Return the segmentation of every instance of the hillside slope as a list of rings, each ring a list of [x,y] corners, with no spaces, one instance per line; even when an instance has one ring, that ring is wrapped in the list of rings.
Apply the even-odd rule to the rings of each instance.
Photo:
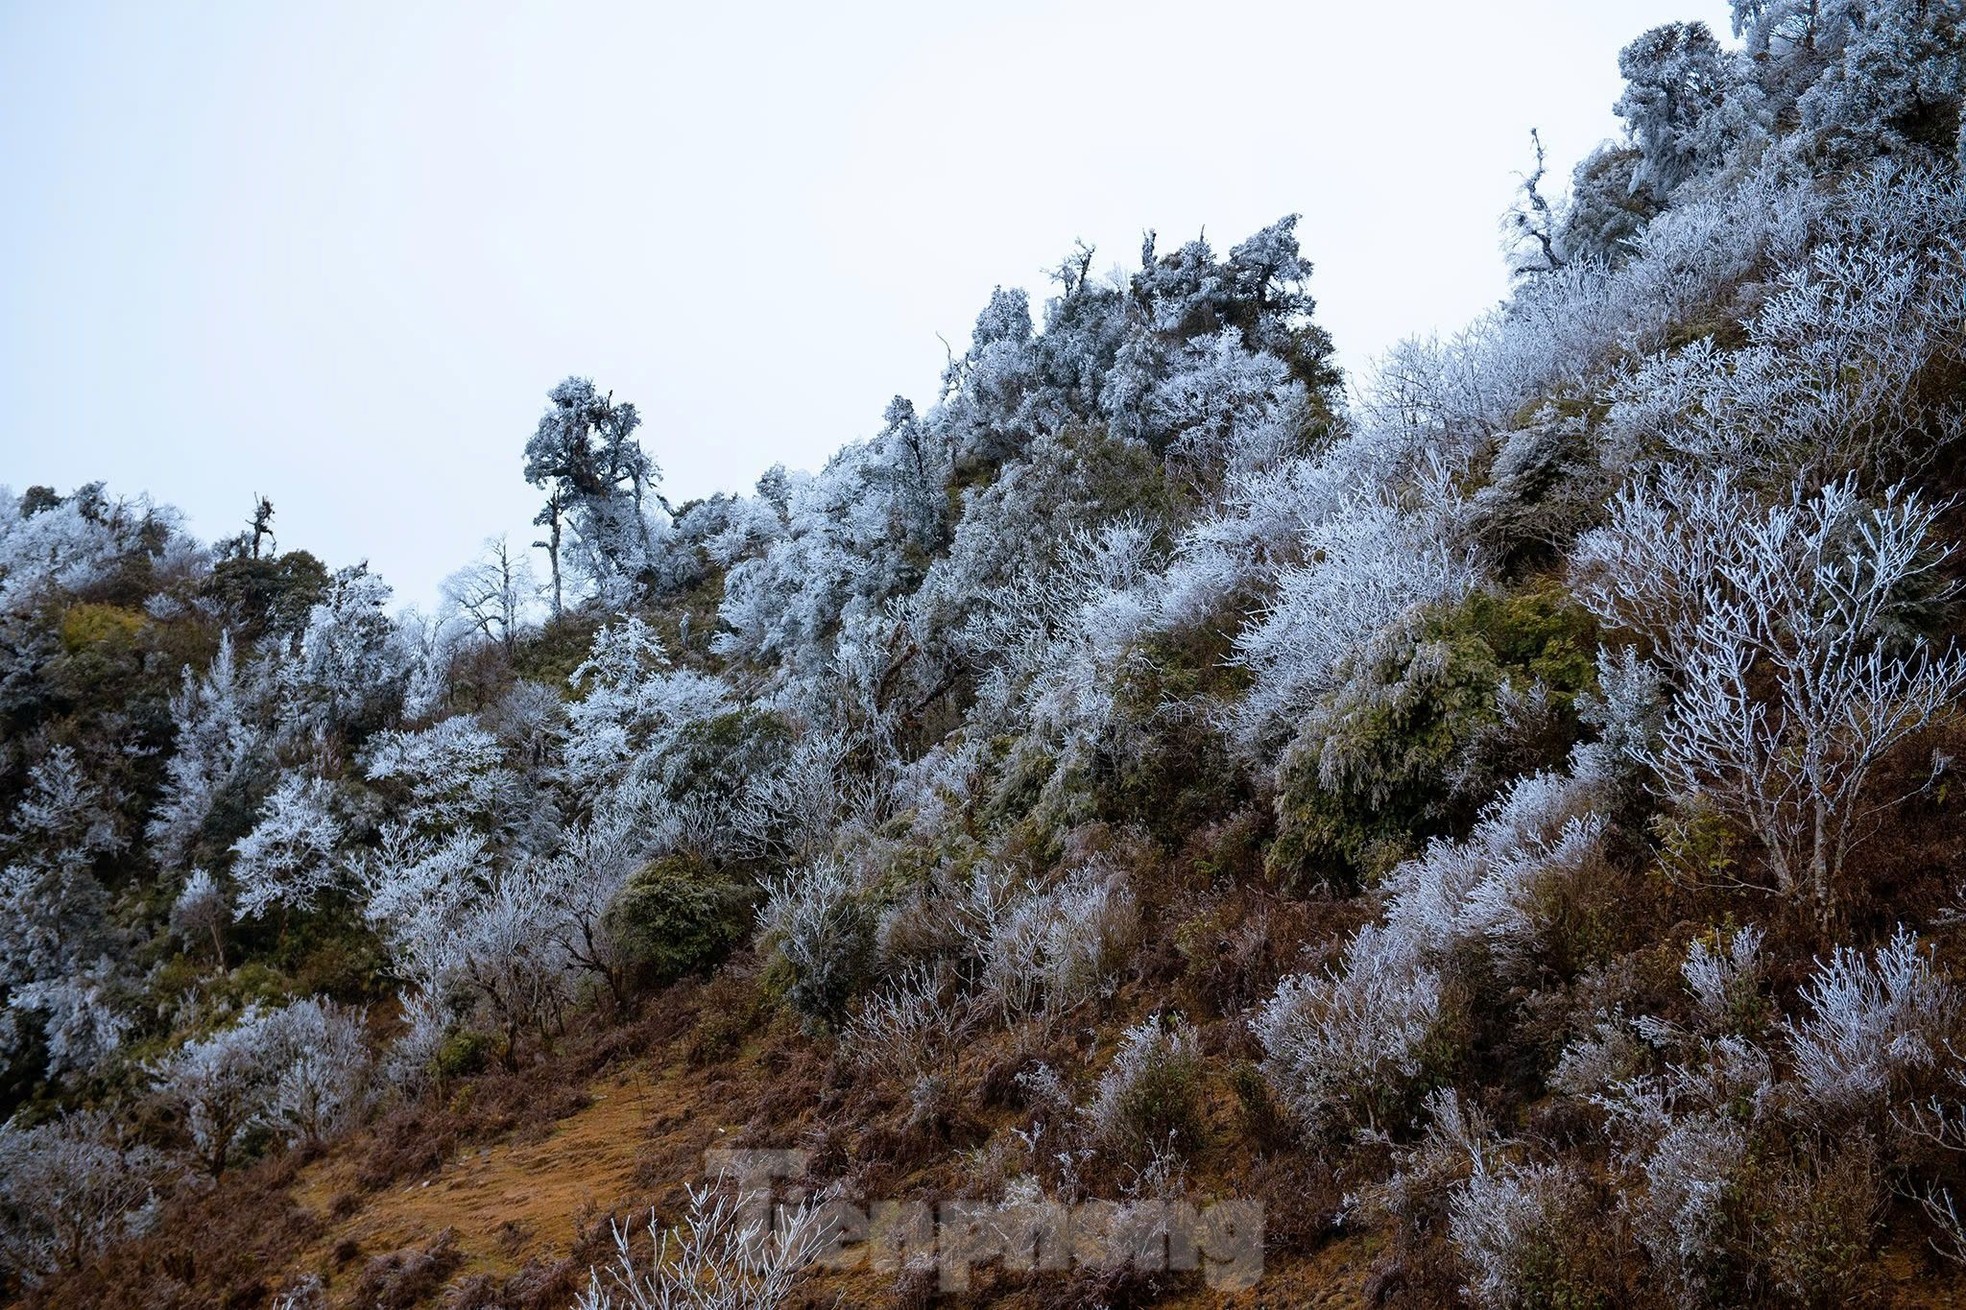
[[[454,577],[443,615],[390,617],[381,579],[272,546],[270,503],[237,539],[206,547],[164,509],[90,487],[0,499],[0,1268],[25,1306],[876,1305],[1945,1305],[1966,1289],[1966,801],[1955,784],[1966,706],[1966,182],[1959,173],[1966,25],[1956,2],[1736,2],[1736,48],[1694,24],[1658,28],[1624,50],[1626,136],[1588,158],[1557,205],[1533,174],[1513,223],[1511,299],[1453,340],[1406,343],[1361,379],[1337,374],[1290,217],[1229,248],[1148,243],[1137,275],[1095,280],[1085,249],[1061,262],[1047,304],[998,288],[931,407],[896,397],[879,432],[811,474],[769,470],[751,494],[670,506],[634,407],[582,377],[556,385],[525,451],[551,582],[498,547]]]

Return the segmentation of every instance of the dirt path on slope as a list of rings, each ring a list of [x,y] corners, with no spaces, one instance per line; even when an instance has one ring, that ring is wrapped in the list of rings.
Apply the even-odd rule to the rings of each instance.
[[[553,1125],[544,1136],[513,1139],[463,1150],[426,1178],[373,1193],[359,1191],[354,1160],[329,1159],[310,1167],[294,1187],[295,1199],[326,1222],[325,1235],[296,1262],[291,1275],[313,1272],[325,1276],[332,1305],[345,1305],[364,1263],[381,1254],[428,1247],[439,1234],[450,1231],[462,1261],[450,1281],[479,1273],[503,1278],[532,1261],[553,1262],[571,1255],[582,1223],[668,1195],[701,1175],[703,1151],[723,1129],[703,1095],[702,1080],[672,1066],[664,1071],[639,1063],[589,1086],[589,1104]]]

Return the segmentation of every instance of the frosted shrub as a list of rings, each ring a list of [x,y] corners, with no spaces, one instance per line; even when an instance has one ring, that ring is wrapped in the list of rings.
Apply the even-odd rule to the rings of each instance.
[[[1438,972],[1421,964],[1408,945],[1378,926],[1366,925],[1349,944],[1341,968],[1321,974],[1287,976],[1251,1025],[1263,1048],[1265,1073],[1284,1105],[1304,1123],[1315,1128],[1347,1120],[1375,1127],[1427,1065],[1429,1044],[1441,1015],[1441,982]]]
[[[165,1101],[180,1108],[201,1164],[213,1177],[222,1174],[240,1137],[266,1113],[272,1087],[278,1072],[274,1027],[265,1012],[249,1008],[236,1025],[185,1044],[152,1069]]]
[[[181,537],[182,518],[173,510],[152,506],[147,499],[113,500],[105,495],[102,482],[80,487],[59,504],[24,513],[21,500],[10,493],[0,495],[0,611],[19,613],[31,609],[40,594],[55,587],[75,594],[99,584],[130,557],[152,556],[158,548],[146,545],[146,538]]]
[[[292,1280],[272,1300],[272,1310],[327,1310],[325,1287],[319,1275],[310,1273]]]
[[[1316,696],[1330,689],[1343,661],[1403,613],[1434,602],[1460,600],[1475,586],[1479,576],[1471,561],[1447,546],[1429,539],[1424,526],[1407,521],[1392,507],[1363,497],[1345,512],[1304,532],[1300,545],[1304,563],[1284,569],[1276,580],[1276,596],[1236,638],[1236,658],[1250,669],[1255,683],[1236,711],[1238,733],[1247,746],[1268,749]]]
[[[1736,1195],[1749,1146],[1749,1135],[1740,1123],[1709,1111],[1673,1120],[1639,1159],[1645,1188],[1627,1199],[1639,1234],[1655,1264],[1688,1304],[1703,1302],[1717,1273],[1724,1250],[1726,1208]]]
[[[1136,642],[1154,616],[1155,600],[1146,584],[1156,536],[1150,523],[1129,517],[1064,533],[1046,568],[1019,571],[999,585],[982,588],[969,602],[972,612],[955,637],[967,656],[982,671],[976,704],[969,713],[969,724],[1021,736],[1067,759],[1083,758],[1108,740],[1116,725],[1115,689]]]
[[[1584,536],[1576,552],[1576,590],[1602,621],[1649,637],[1677,690],[1654,742],[1635,749],[1672,798],[1706,800],[1749,829],[1766,851],[1775,891],[1811,899],[1821,919],[1832,913],[1843,866],[1879,808],[1869,786],[1878,764],[1896,746],[1953,709],[1966,685],[1966,651],[1938,651],[1903,630],[1913,594],[1949,591],[1938,572],[1952,552],[1930,541],[1939,510],[1913,494],[1892,489],[1876,507],[1863,502],[1849,479],[1765,509],[1730,477],[1668,468],[1651,482],[1631,484],[1612,504],[1612,524]]]
[[[1682,966],[1682,977],[1692,993],[1703,1021],[1714,1032],[1742,1031],[1750,1032],[1759,1027],[1766,1010],[1760,990],[1766,963],[1761,954],[1763,935],[1759,929],[1750,925],[1734,932],[1729,938],[1695,939]]]
[[[1760,481],[1780,484],[1799,472],[1812,483],[1858,469],[1870,480],[1915,466],[1959,436],[1962,416],[1955,406],[1926,404],[1924,370],[1957,359],[1966,338],[1960,327],[1966,282],[1951,266],[1938,276],[1926,275],[1914,253],[1830,244],[1818,248],[1806,262],[1786,271],[1748,326],[1750,343],[1740,350],[1722,351],[1708,339],[1646,362],[1621,389],[1612,422],[1641,436],[1654,436],[1676,452],[1731,468]]]
[[[391,731],[377,734],[368,745],[363,759],[368,780],[385,783],[400,794],[400,821],[418,831],[441,837],[463,827],[491,833],[511,824],[508,813],[522,803],[518,776],[505,762],[503,745],[493,734],[466,717],[458,715],[418,732]]]
[[[1478,832],[1477,841],[1485,838],[1482,870],[1466,901],[1468,926],[1479,926],[1503,963],[1518,970],[1537,960],[1558,965],[1574,963],[1578,948],[1589,944],[1569,939],[1588,931],[1583,921],[1609,891],[1604,849],[1608,823],[1601,815],[1591,813],[1566,818],[1555,834],[1509,834],[1508,840],[1497,843],[1495,828]]]
[[[1188,627],[1214,618],[1226,602],[1271,581],[1279,570],[1299,560],[1298,544],[1328,519],[1343,512],[1365,489],[1365,471],[1351,460],[1357,442],[1343,442],[1322,457],[1287,460],[1278,466],[1234,475],[1213,507],[1185,529],[1177,540],[1176,557],[1156,584],[1160,622],[1169,628]]]
[[[829,1023],[840,1021],[853,997],[864,987],[873,965],[875,921],[850,870],[836,861],[824,860],[767,882],[758,920],[761,931],[789,968],[792,980],[787,999],[810,1021]]]
[[[968,998],[958,994],[950,1003],[943,1002],[944,988],[935,971],[917,964],[864,998],[840,1031],[841,1047],[857,1065],[898,1081],[911,1079],[952,1059],[974,1026],[975,1010]]]
[[[221,790],[237,779],[262,742],[263,733],[253,721],[252,690],[240,676],[230,631],[222,633],[218,651],[202,677],[194,677],[189,665],[184,668],[182,686],[170,701],[176,748],[165,763],[165,791],[145,831],[159,864],[174,865],[184,858],[208,817]]]
[[[753,859],[809,860],[828,845],[841,814],[843,794],[851,788],[844,763],[850,745],[840,733],[807,733],[777,765],[748,778],[730,820],[730,838],[736,852]]]
[[[160,1189],[171,1173],[165,1159],[153,1149],[124,1143],[108,1115],[78,1112],[31,1128],[0,1124],[0,1272],[10,1272],[31,1283],[57,1271],[80,1268],[113,1243],[143,1234],[156,1219]]]
[[[1597,1020],[1590,1032],[1570,1042],[1565,1048],[1546,1081],[1552,1091],[1575,1097],[1588,1098],[1630,1078],[1649,1065],[1652,1052],[1628,1019],[1620,1014]]]
[[[530,1030],[544,1047],[549,1045],[573,996],[573,961],[569,958],[565,933],[568,921],[558,878],[550,866],[527,865],[495,873],[482,897],[469,904],[440,943],[435,978],[444,995],[455,997],[504,1034],[503,1058],[508,1069],[517,1068],[520,1038]]]
[[[1672,1066],[1664,1075],[1625,1079],[1591,1098],[1609,1114],[1615,1161],[1629,1172],[1624,1205],[1656,1268],[1683,1303],[1699,1303],[1726,1273],[1729,1207],[1736,1197],[1754,1140],[1754,1130],[1774,1103],[1773,1070],[1765,1052],[1740,1038],[1729,1037],[1697,1045],[1686,1063]]]
[[[1408,1224],[1425,1222],[1442,1212],[1456,1190],[1468,1180],[1476,1166],[1491,1159],[1500,1145],[1492,1124],[1477,1106],[1466,1105],[1453,1088],[1440,1088],[1426,1095],[1422,1111],[1426,1126],[1418,1143],[1395,1151],[1396,1168],[1382,1185],[1366,1188],[1359,1198],[1369,1207]]]
[[[654,1250],[645,1258],[635,1253],[629,1229],[615,1225],[616,1257],[604,1280],[599,1268],[591,1271],[588,1289],[575,1299],[575,1310],[776,1310],[788,1301],[801,1274],[831,1248],[832,1237],[824,1209],[809,1207],[777,1211],[765,1196],[733,1196],[729,1191],[691,1188],[689,1211],[679,1228],[667,1232],[652,1213],[646,1230]]]
[[[1825,1115],[1833,1118],[1860,1117],[1884,1109],[1895,1088],[1910,1072],[1934,1065],[1954,1033],[1961,1013],[1958,989],[1935,973],[1929,953],[1919,947],[1917,936],[1900,927],[1888,943],[1869,954],[1840,946],[1818,968],[1802,991],[1803,1015],[1788,1022],[1786,1030],[1797,1084],[1805,1097]]]
[[[973,895],[988,927],[981,943],[983,992],[994,999],[1006,1019],[1040,1010],[1052,1015],[1065,1011],[1098,994],[1129,961],[1140,934],[1139,909],[1123,870],[1095,862],[1075,869],[1056,885],[1039,891],[1012,886],[994,889],[979,884]]]
[[[1550,1298],[1562,1273],[1562,1248],[1576,1239],[1567,1229],[1577,1206],[1577,1185],[1557,1165],[1493,1162],[1478,1157],[1473,1174],[1453,1195],[1449,1204],[1449,1236],[1470,1280],[1463,1290],[1478,1306],[1512,1307],[1535,1299],[1538,1293]]]
[[[442,975],[457,959],[459,945],[458,928],[488,888],[492,874],[485,838],[472,832],[453,833],[441,840],[415,835],[403,824],[385,823],[378,846],[353,861],[355,880],[364,893],[364,917],[385,941],[395,975],[430,990],[442,987]]]
[[[1519,780],[1482,815],[1466,842],[1434,841],[1421,858],[1401,864],[1388,879],[1387,931],[1426,959],[1438,961],[1460,944],[1483,943],[1505,964],[1521,964],[1572,942],[1560,941],[1567,903],[1598,892],[1602,878],[1606,821],[1590,808],[1596,798],[1594,780],[1563,774],[1541,773]]]
[[[1124,1031],[1119,1051],[1098,1082],[1094,1097],[1085,1114],[1093,1139],[1121,1158],[1141,1163],[1162,1155],[1183,1156],[1195,1147],[1200,1130],[1201,1065],[1196,1033],[1191,1026],[1178,1020],[1170,1024],[1155,1016]]]
[[[1577,905],[1601,893],[1606,822],[1592,811],[1597,779],[1539,773],[1516,783],[1483,817],[1466,842],[1435,841],[1421,859],[1405,862],[1389,876],[1385,923],[1360,929],[1337,971],[1286,978],[1254,1026],[1264,1047],[1266,1072],[1286,1107],[1312,1126],[1350,1119],[1375,1126],[1423,1069],[1441,1011],[1441,971],[1456,950],[1476,944],[1506,966],[1522,966],[1575,947],[1568,924]]]
[[[399,992],[399,1005],[404,1026],[386,1048],[379,1064],[380,1080],[384,1086],[412,1091],[420,1090],[431,1075],[433,1065],[451,1029],[452,1017],[438,1000],[420,992]]]

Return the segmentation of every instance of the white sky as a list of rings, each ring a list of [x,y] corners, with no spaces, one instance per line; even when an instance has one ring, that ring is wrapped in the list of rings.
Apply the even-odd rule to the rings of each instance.
[[[1282,214],[1297,211],[1321,318],[1354,368],[1405,335],[1456,328],[1504,292],[1496,226],[1540,125],[1557,175],[1616,128],[1617,49],[1658,22],[1701,18],[1725,38],[1725,0],[1416,0],[1409,3],[934,3],[612,4],[379,3],[119,5],[0,0],[0,484],[69,487],[94,478],[180,506],[206,538],[238,530],[257,491],[274,498],[280,541],[338,565],[365,558],[417,603],[496,531],[531,540],[521,452],[554,381],[579,372],[638,405],[671,500],[749,486],[772,461],[815,468],[842,442],[872,433],[893,393],[932,402],[946,338],[959,348],[994,284],[1048,294],[1042,274],[1081,237],[1099,246],[1098,269],[1137,262],[1141,230],[1156,227],[1164,251],[1204,227],[1220,251]]]

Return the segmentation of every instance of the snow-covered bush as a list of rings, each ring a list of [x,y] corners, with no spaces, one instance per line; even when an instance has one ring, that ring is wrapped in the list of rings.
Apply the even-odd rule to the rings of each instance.
[[[569,681],[584,693],[567,707],[567,736],[563,766],[565,776],[577,789],[591,791],[616,785],[629,776],[646,777],[677,745],[689,727],[737,709],[724,682],[688,669],[673,669],[655,630],[634,615],[597,631],[587,659],[574,670]]]
[[[1272,749],[1317,696],[1330,689],[1345,658],[1405,613],[1435,602],[1459,600],[1473,588],[1479,576],[1472,562],[1393,507],[1374,499],[1360,499],[1328,520],[1306,530],[1297,546],[1304,562],[1282,569],[1276,580],[1276,594],[1236,639],[1237,658],[1249,669],[1254,684],[1235,710],[1239,738],[1252,749]]]
[[[1959,990],[1935,971],[1928,951],[1921,948],[1917,937],[1900,926],[1889,942],[1870,953],[1839,946],[1818,967],[1802,991],[1803,1014],[1787,1022],[1786,1033],[1796,1082],[1816,1113],[1836,1122],[1881,1112],[1912,1073],[1935,1065],[1956,1033],[1961,1014]]]
[[[0,986],[6,992],[6,1009],[0,1012],[0,1056],[10,1062],[23,1053],[36,1026],[45,1048],[47,1073],[59,1078],[88,1070],[120,1043],[130,1021],[117,1008],[119,942],[108,918],[108,894],[94,871],[97,862],[125,844],[117,823],[118,796],[90,781],[79,757],[68,746],[56,746],[28,770],[27,784],[0,839]]]
[[[1645,1188],[1632,1193],[1628,1204],[1638,1232],[1656,1266],[1685,1303],[1704,1303],[1723,1279],[1728,1207],[1738,1199],[1750,1141],[1746,1128],[1734,1119],[1710,1110],[1674,1117],[1638,1157]]]
[[[1672,1066],[1664,1075],[1647,1075],[1621,1080],[1591,1098],[1608,1113],[1615,1161],[1627,1171],[1624,1206],[1656,1269],[1682,1303],[1698,1304],[1729,1279],[1728,1247],[1736,1238],[1731,1209],[1740,1198],[1755,1133],[1775,1102],[1773,1071],[1766,1053],[1741,1038],[1727,1037],[1693,1046],[1685,1063]]]
[[[1869,783],[1881,760],[1899,743],[1951,711],[1966,688],[1966,651],[1936,651],[1911,628],[1918,606],[1948,592],[1938,573],[1952,549],[1931,542],[1939,510],[1913,493],[1892,489],[1877,506],[1863,501],[1849,478],[1765,509],[1726,472],[1705,475],[1670,466],[1654,480],[1630,484],[1613,503],[1613,522],[1579,541],[1575,563],[1578,597],[1608,624],[1632,630],[1652,642],[1676,691],[1655,743],[1640,753],[1675,799],[1706,799],[1746,826],[1766,851],[1775,890],[1812,899],[1819,916],[1831,913],[1845,862],[1878,808]]]
[[[1251,1025],[1264,1051],[1264,1071],[1284,1107],[1312,1129],[1352,1123],[1375,1127],[1395,1113],[1410,1086],[1439,1053],[1431,1048],[1443,1011],[1440,973],[1419,961],[1407,943],[1393,939],[1386,929],[1367,924],[1350,942],[1339,968],[1320,974],[1306,973],[1287,977]]]
[[[1477,1155],[1471,1176],[1453,1194],[1449,1203],[1449,1235],[1469,1279],[1463,1290],[1477,1306],[1501,1308],[1559,1300],[1567,1287],[1565,1254],[1576,1246],[1573,1228],[1583,1210],[1580,1185],[1559,1164],[1525,1163]]]
[[[1159,1154],[1185,1156],[1198,1145],[1201,1125],[1201,1066],[1197,1034],[1184,1020],[1165,1021],[1157,1015],[1131,1027],[1121,1035],[1120,1048],[1100,1078],[1085,1115],[1091,1138],[1116,1158],[1142,1165]]]
[[[491,733],[466,716],[455,716],[418,731],[387,731],[369,740],[364,763],[367,780],[397,792],[397,821],[418,832],[441,839],[465,830],[494,834],[519,827],[512,814],[523,807],[519,776],[506,762],[504,745]]]
[[[1273,874],[1324,878],[1339,885],[1372,878],[1430,836],[1459,828],[1473,818],[1477,805],[1511,776],[1559,763],[1573,733],[1570,704],[1591,678],[1591,620],[1560,596],[1544,590],[1513,594],[1475,593],[1459,604],[1408,612],[1373,635],[1339,668],[1339,684],[1308,709],[1276,771],[1278,836],[1266,859]]]
[[[351,1010],[321,998],[303,998],[276,1012],[277,1069],[265,1115],[266,1123],[290,1143],[311,1143],[323,1141],[356,1122],[367,1109],[374,1089],[373,1058],[367,1038],[365,1011]]]
[[[1099,860],[1074,869],[1052,887],[1034,889],[980,870],[971,895],[973,913],[982,928],[978,942],[983,964],[980,986],[1007,1020],[1032,1012],[1060,1015],[1103,991],[1131,959],[1140,931],[1139,908],[1124,870]]]
[[[11,1122],[0,1126],[0,1269],[32,1283],[58,1271],[80,1268],[113,1243],[143,1234],[156,1220],[161,1188],[172,1175],[168,1161],[158,1151],[126,1141],[109,1115],[99,1112],[77,1112],[30,1128]]]
[[[1386,931],[1411,954],[1437,963],[1458,947],[1475,943],[1493,951],[1504,966],[1543,959],[1550,963],[1570,962],[1579,943],[1559,937],[1574,926],[1571,912],[1604,894],[1603,846],[1607,825],[1594,808],[1598,800],[1596,779],[1571,773],[1540,773],[1519,781],[1485,811],[1466,841],[1435,840],[1421,858],[1401,864],[1387,879]]]
[[[776,1310],[787,1303],[802,1273],[831,1249],[834,1239],[824,1206],[774,1207],[767,1197],[735,1196],[725,1189],[691,1188],[689,1213],[674,1231],[666,1230],[652,1212],[646,1229],[653,1249],[645,1258],[635,1251],[632,1231],[615,1224],[616,1257],[604,1280],[601,1269],[591,1270],[588,1288],[575,1300],[575,1310]]]
[[[1855,471],[1872,483],[1920,466],[1941,455],[1966,431],[1966,415],[1932,379],[1958,369],[1966,343],[1966,281],[1957,259],[1866,244],[1823,244],[1806,261],[1785,271],[1747,324],[1748,344],[1730,351],[1706,339],[1649,360],[1620,385],[1610,419],[1620,430],[1703,464],[1725,467],[1763,485],[1779,486],[1798,475],[1811,486]]]
[[[548,1050],[574,997],[574,967],[568,958],[565,931],[567,919],[551,867],[528,864],[497,871],[490,877],[484,893],[458,915],[451,933],[440,945],[438,980],[445,996],[459,998],[468,1017],[501,1033],[506,1067],[517,1068],[521,1039],[531,1033]]]
[[[791,974],[787,995],[794,1008],[811,1022],[836,1023],[846,1014],[849,1003],[867,984],[873,967],[875,920],[850,869],[835,861],[823,860],[768,881],[758,916],[760,931]]]
[[[1728,935],[1695,939],[1682,966],[1682,976],[1709,1031],[1719,1034],[1734,1032],[1752,1036],[1767,1019],[1767,1002],[1760,992],[1768,962],[1762,954],[1763,933],[1751,924]]]
[[[945,1002],[944,995],[952,991],[934,970],[917,963],[864,997],[840,1031],[841,1047],[856,1064],[899,1082],[908,1082],[952,1059],[974,1028],[978,1013],[970,998],[958,993]]]

